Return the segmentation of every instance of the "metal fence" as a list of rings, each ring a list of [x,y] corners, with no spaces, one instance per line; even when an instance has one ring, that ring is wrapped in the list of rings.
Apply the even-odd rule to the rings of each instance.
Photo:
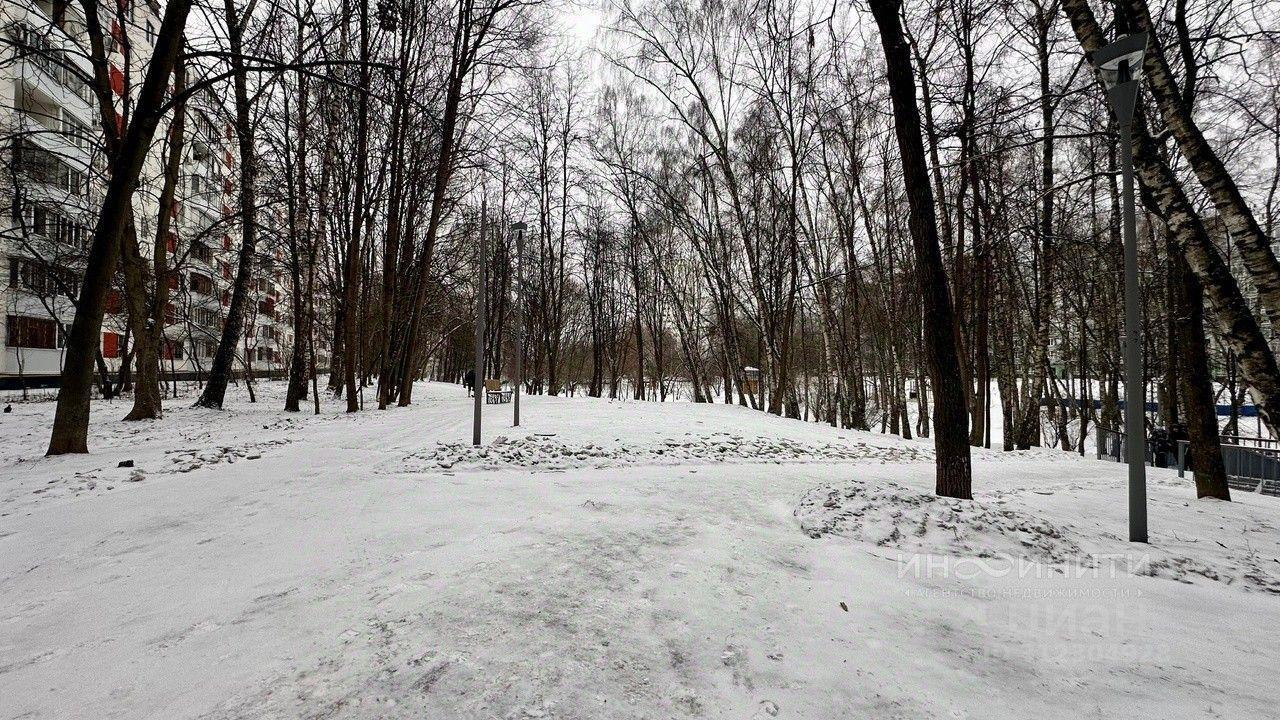
[[[1275,496],[1280,496],[1280,442],[1268,439],[1224,436],[1227,441],[1220,446],[1229,484],[1233,489]],[[1096,428],[1096,454],[1098,459],[1108,459],[1118,462],[1126,462],[1126,436],[1122,433],[1103,428]],[[1145,448],[1145,462],[1149,465],[1157,465],[1176,468],[1180,477],[1185,477],[1189,468],[1189,442],[1180,439],[1174,452],[1162,452],[1158,458],[1149,443]]]
[[[1098,459],[1108,459],[1118,462],[1127,462],[1126,447],[1126,437],[1123,433],[1099,427],[1096,430],[1096,453]],[[1149,465],[1155,463],[1149,446],[1145,448],[1145,462]]]
[[[1223,442],[1221,449],[1229,485],[1234,489],[1274,496],[1280,496],[1280,448],[1251,446]],[[1184,478],[1189,465],[1189,445],[1187,441],[1178,441],[1177,464],[1179,476]]]

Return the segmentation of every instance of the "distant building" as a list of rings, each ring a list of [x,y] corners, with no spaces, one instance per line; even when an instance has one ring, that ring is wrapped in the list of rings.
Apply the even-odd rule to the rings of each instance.
[[[56,385],[98,206],[105,186],[105,163],[100,114],[87,80],[91,73],[81,4],[33,0],[7,0],[0,9],[0,191],[10,204],[0,221],[0,261],[8,274],[0,285],[0,387]],[[195,94],[188,103],[183,158],[171,228],[165,240],[169,257],[168,298],[161,373],[166,377],[195,378],[207,371],[218,343],[237,268],[237,153],[228,111],[213,93]],[[281,286],[282,259],[270,237],[262,237],[255,260],[244,336],[237,351],[257,374],[285,370],[293,338]],[[109,32],[108,51],[110,82],[118,113],[142,82],[124,70],[150,56],[162,9],[157,1],[119,0],[127,18],[123,29],[116,20],[117,8],[102,4],[101,24]],[[161,128],[134,199],[135,224],[143,255],[149,259],[155,244],[165,128]],[[107,302],[100,348],[105,365],[114,374],[129,353],[123,284],[118,272]],[[126,39],[135,61],[127,64],[123,52]]]

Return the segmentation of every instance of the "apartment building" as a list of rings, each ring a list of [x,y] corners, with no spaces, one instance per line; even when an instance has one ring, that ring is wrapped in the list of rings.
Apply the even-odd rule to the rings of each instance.
[[[37,0],[7,0],[0,10],[0,137],[3,141],[0,187],[11,206],[0,221],[0,261],[9,273],[1,285],[0,388],[48,386],[56,384],[96,212],[105,184],[105,161],[97,103],[88,85],[87,38],[79,4]],[[236,223],[236,146],[227,108],[213,91],[189,99],[177,200],[166,239],[170,271],[163,280],[168,286],[161,376],[178,379],[197,378],[207,373],[220,337],[236,272],[240,230]],[[264,238],[254,269],[237,371],[268,375],[288,367],[285,354],[292,345],[280,280],[280,257],[271,238]],[[118,113],[141,83],[137,58],[149,58],[163,8],[154,0],[117,0],[101,4],[101,26],[110,32],[108,47],[111,86]],[[135,226],[144,257],[149,257],[156,241],[163,160],[159,141],[145,165],[134,203]],[[114,377],[130,356],[123,283],[118,277],[108,297],[101,343],[102,367]]]

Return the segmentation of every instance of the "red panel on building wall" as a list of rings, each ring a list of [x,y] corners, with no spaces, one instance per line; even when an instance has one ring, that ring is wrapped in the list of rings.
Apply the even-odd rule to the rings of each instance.
[[[114,289],[108,291],[106,299],[105,312],[109,314],[117,314],[121,312],[121,306],[122,306],[120,293]]]
[[[113,92],[120,96],[124,95],[124,74],[113,64],[110,69],[110,81]],[[118,125],[122,118],[117,117]]]
[[[176,234],[171,231],[168,234],[166,241],[166,245],[167,251],[171,254],[176,254],[177,244],[177,239]]]
[[[229,235],[224,234],[222,239],[223,241],[223,250],[230,250],[231,246],[231,239]]]
[[[118,358],[120,353],[120,337],[117,333],[105,332],[103,335],[103,348],[102,353],[105,358]]]

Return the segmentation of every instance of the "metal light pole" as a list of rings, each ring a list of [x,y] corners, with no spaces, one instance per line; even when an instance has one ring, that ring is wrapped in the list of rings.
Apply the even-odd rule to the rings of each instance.
[[[1125,336],[1124,356],[1125,368],[1125,429],[1129,482],[1129,539],[1134,542],[1148,542],[1145,464],[1145,402],[1142,386],[1141,361],[1142,343],[1136,237],[1136,218],[1132,148],[1132,126],[1147,35],[1143,32],[1125,36],[1092,54],[1092,60],[1108,88],[1108,98],[1119,127],[1123,177],[1123,233],[1125,269]]]
[[[513,396],[513,427],[520,427],[520,399],[522,380],[522,354],[525,296],[523,276],[524,262],[524,238],[527,226],[524,222],[516,222],[512,226],[516,241],[516,284],[518,299],[516,307],[515,330],[515,372]]]
[[[481,420],[483,395],[485,387],[484,372],[486,293],[487,267],[487,198],[482,198],[481,215],[479,231],[480,237],[478,259],[478,289],[476,302],[474,378],[473,445],[478,447],[481,443]]]

